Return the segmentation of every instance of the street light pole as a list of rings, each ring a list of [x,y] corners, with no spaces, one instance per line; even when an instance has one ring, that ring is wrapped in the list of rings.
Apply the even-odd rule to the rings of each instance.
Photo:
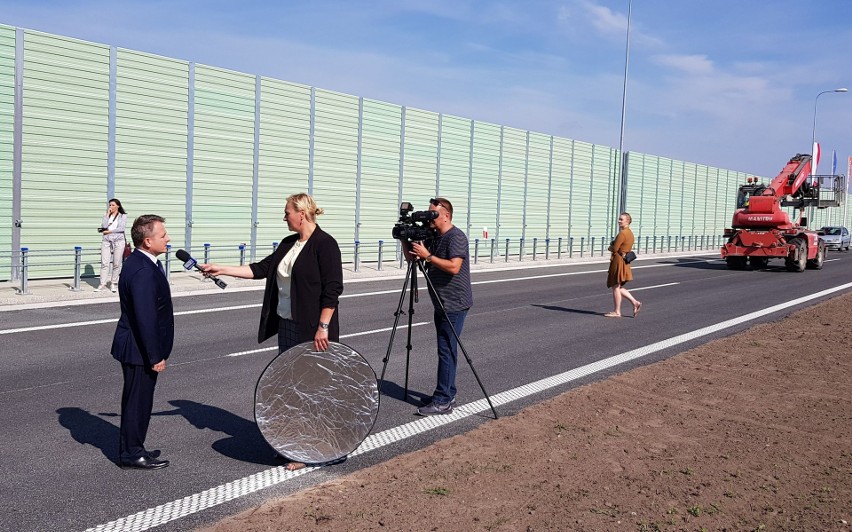
[[[626,110],[626,103],[629,59],[630,25],[632,10],[632,0],[628,0],[628,11],[626,37],[625,62],[623,84],[622,105],[619,147],[618,151],[620,163],[620,169],[618,207],[616,214],[616,220],[619,214],[626,210],[627,177],[625,165],[626,159],[623,153]]]
[[[811,151],[815,146],[815,133],[816,127],[817,109],[818,99],[822,94],[829,93],[845,93],[849,90],[846,88],[838,88],[836,89],[823,91],[817,94],[815,99],[814,110],[813,123],[812,138]],[[816,175],[817,167],[817,162],[814,158],[812,161],[812,168],[811,175]],[[814,157],[817,155],[812,152],[812,156]]]
[[[815,134],[816,127],[817,107],[819,97],[823,94],[830,93],[845,93],[849,90],[846,87],[823,91],[817,94],[814,105],[813,127],[812,132],[812,141],[811,145],[812,155],[811,176],[817,175],[818,162],[816,158],[817,153],[813,153],[816,147]],[[814,208],[811,206],[809,214],[809,220],[813,219]]]

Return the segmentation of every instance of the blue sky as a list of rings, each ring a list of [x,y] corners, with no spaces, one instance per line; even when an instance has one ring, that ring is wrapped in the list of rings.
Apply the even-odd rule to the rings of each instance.
[[[305,84],[413,107],[617,147],[620,134],[628,0],[525,0],[511,1],[423,0],[256,1],[106,0],[83,1],[0,0],[0,23],[83,39]],[[633,0],[624,149],[774,177],[793,154],[810,151],[816,95],[822,91],[852,86],[852,0]],[[846,173],[846,158],[852,155],[852,94],[829,93],[819,97],[815,134],[824,151],[819,173],[829,173],[832,148],[838,150],[838,172]]]

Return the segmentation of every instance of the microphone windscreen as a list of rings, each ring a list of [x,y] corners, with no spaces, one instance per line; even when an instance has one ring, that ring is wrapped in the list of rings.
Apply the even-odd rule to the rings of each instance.
[[[177,250],[176,255],[177,259],[183,262],[188,262],[192,260],[191,256],[185,250],[181,249]]]

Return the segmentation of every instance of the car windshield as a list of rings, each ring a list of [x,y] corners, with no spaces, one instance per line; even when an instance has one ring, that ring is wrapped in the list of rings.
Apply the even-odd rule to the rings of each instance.
[[[822,232],[826,235],[840,235],[841,233],[841,228],[837,227],[823,227]]]

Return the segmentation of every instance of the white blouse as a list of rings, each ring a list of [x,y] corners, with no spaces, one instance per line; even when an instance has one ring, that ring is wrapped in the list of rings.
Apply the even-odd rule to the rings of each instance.
[[[281,261],[277,270],[278,300],[277,314],[283,319],[292,319],[290,291],[290,278],[293,266],[305,243],[297,240]]]

